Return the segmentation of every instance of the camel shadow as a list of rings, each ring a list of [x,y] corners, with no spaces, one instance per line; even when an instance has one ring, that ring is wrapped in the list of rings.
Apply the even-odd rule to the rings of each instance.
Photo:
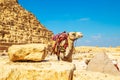
[[[38,63],[45,62],[49,62],[49,60],[44,60],[38,61],[26,60],[17,60],[19,61],[14,61],[12,62],[21,63]]]

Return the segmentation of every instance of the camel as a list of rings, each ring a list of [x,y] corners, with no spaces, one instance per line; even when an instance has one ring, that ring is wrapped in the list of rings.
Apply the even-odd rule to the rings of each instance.
[[[83,34],[80,32],[69,32],[68,35],[67,39],[64,40],[59,43],[61,44],[57,45],[57,46],[53,52],[53,53],[57,55],[58,60],[67,61],[68,62],[72,62],[72,56],[74,48],[74,41],[78,39],[83,37]],[[63,47],[67,41],[68,45],[66,48],[66,49]]]

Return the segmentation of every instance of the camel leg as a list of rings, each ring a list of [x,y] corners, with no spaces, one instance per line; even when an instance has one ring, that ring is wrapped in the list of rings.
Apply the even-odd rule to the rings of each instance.
[[[60,56],[57,56],[58,61],[60,61]]]
[[[57,58],[59,62],[60,60],[60,53],[59,46],[57,46]]]
[[[60,51],[58,49],[57,54],[57,58],[59,62],[60,60]]]
[[[50,54],[50,55],[55,54],[55,51],[53,49]]]

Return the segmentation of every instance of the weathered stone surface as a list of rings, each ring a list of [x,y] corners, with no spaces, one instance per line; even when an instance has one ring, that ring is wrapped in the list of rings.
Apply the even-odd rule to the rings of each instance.
[[[12,63],[14,62],[9,62],[7,59],[6,62],[0,62],[0,80],[73,80],[73,74],[75,67],[75,65],[71,63],[65,62],[59,61],[61,62],[56,61],[56,62],[54,61],[50,62],[52,61],[40,62],[16,62]]]
[[[11,46],[8,50],[8,54],[11,61],[24,61],[28,60],[35,61],[39,61],[44,60],[47,55],[48,52],[47,51],[48,45],[44,44],[28,44],[24,45],[15,45]]]
[[[92,59],[91,60],[88,64],[87,70],[91,71],[95,71],[99,72],[106,73],[114,75],[116,75],[120,76],[120,73],[117,69],[112,62],[105,53],[98,53],[100,54],[96,54],[94,58]]]
[[[23,8],[18,4],[18,0],[0,0],[0,46],[2,42],[3,43],[17,44],[24,43],[49,43],[52,35],[53,33],[40,23],[34,15]],[[3,47],[8,47],[9,45],[7,46],[2,44]],[[0,49],[3,49],[1,46]]]

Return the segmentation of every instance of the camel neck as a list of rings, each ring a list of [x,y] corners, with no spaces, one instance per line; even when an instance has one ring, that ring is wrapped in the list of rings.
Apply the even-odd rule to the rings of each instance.
[[[69,49],[72,49],[74,45],[74,40],[71,40],[68,36],[68,45]]]

